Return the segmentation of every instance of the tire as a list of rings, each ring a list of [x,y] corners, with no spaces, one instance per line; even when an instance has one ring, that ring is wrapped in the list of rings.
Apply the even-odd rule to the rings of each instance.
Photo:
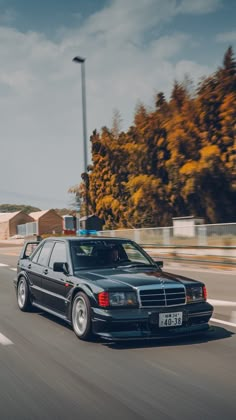
[[[82,292],[78,292],[75,296],[73,301],[72,310],[72,317],[71,315],[73,329],[77,337],[82,340],[88,340],[91,338],[92,334],[91,311],[91,307],[90,302],[86,294]]]
[[[20,309],[20,310],[25,312],[31,310],[31,306],[30,295],[28,284],[25,278],[23,277],[21,277],[18,282],[17,289],[17,302]]]

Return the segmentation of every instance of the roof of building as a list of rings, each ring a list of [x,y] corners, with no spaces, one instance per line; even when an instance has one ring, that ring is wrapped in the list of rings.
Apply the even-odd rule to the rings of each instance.
[[[0,213],[0,223],[2,222],[6,222],[11,220],[13,218],[18,214],[23,213],[20,211],[16,211],[18,212],[10,212],[4,213]]]
[[[41,217],[50,212],[54,212],[57,216],[62,217],[53,209],[49,209],[47,210],[39,211],[30,213],[30,216],[36,220],[39,220]]]
[[[187,219],[199,219],[200,218],[201,220],[201,217],[196,216],[192,215],[191,216],[187,216],[177,217],[173,217],[172,220],[176,220]]]
[[[32,217],[36,220],[37,220],[48,212],[50,210],[45,210],[43,211],[31,212],[30,215]]]
[[[91,218],[95,217],[95,218],[99,219],[99,217],[94,214],[92,214],[90,215],[81,217],[80,220],[80,221],[84,221]]]

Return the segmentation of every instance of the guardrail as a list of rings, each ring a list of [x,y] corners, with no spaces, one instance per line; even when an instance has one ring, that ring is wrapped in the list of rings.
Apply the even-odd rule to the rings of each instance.
[[[101,236],[121,237],[133,240],[140,244],[147,246],[163,246],[186,247],[192,246],[193,247],[236,247],[236,223],[228,223],[226,224],[208,224],[192,226],[171,227],[151,228],[130,229],[108,230],[100,231],[97,233]]]

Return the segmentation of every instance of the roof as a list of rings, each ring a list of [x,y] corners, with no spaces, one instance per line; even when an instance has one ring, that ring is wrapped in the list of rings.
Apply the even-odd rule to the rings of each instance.
[[[18,214],[23,213],[20,211],[16,211],[18,212],[10,212],[4,213],[0,213],[0,223],[2,222],[6,222],[11,220],[12,219]]]
[[[192,215],[193,216],[189,216],[177,217],[173,217],[172,220],[177,220],[186,219],[190,219],[199,218],[197,217],[196,217]]]
[[[82,221],[86,220],[94,216],[95,215],[90,215],[81,217],[80,218],[79,220]]]
[[[61,217],[56,211],[52,209],[48,209],[48,210],[39,211],[30,213],[30,216],[36,220],[40,219],[41,217],[50,212],[53,212],[60,217]]]
[[[103,240],[108,241],[106,240],[113,242],[120,241],[120,240],[129,242],[133,240],[131,240],[127,238],[118,237],[94,236],[62,236],[58,237],[54,236],[55,237],[49,237],[44,239],[44,241],[50,240],[63,241],[90,241],[88,240],[97,241],[101,241]]]
[[[93,214],[90,215],[81,217],[80,220],[81,221],[83,221],[94,217],[101,220],[97,215]]]

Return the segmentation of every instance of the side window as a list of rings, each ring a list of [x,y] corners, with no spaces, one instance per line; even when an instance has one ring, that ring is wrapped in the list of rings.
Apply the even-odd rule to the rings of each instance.
[[[48,264],[49,257],[53,246],[53,242],[46,242],[43,246],[37,262],[38,262],[38,264],[45,266]]]
[[[26,246],[25,250],[24,251],[24,258],[29,258],[35,250],[35,249],[38,245],[38,243],[28,243]]]
[[[132,244],[126,243],[128,244],[123,244],[123,246],[128,257],[130,261],[135,262],[139,262],[148,263],[147,259],[143,256],[139,250],[135,248]]]
[[[54,268],[53,267],[54,262],[60,262],[64,263],[67,262],[66,250],[66,246],[65,243],[61,242],[56,242],[51,255],[49,265],[50,268]]]
[[[36,252],[33,257],[32,260],[32,262],[37,263],[38,259],[42,249],[42,247],[40,247]]]

